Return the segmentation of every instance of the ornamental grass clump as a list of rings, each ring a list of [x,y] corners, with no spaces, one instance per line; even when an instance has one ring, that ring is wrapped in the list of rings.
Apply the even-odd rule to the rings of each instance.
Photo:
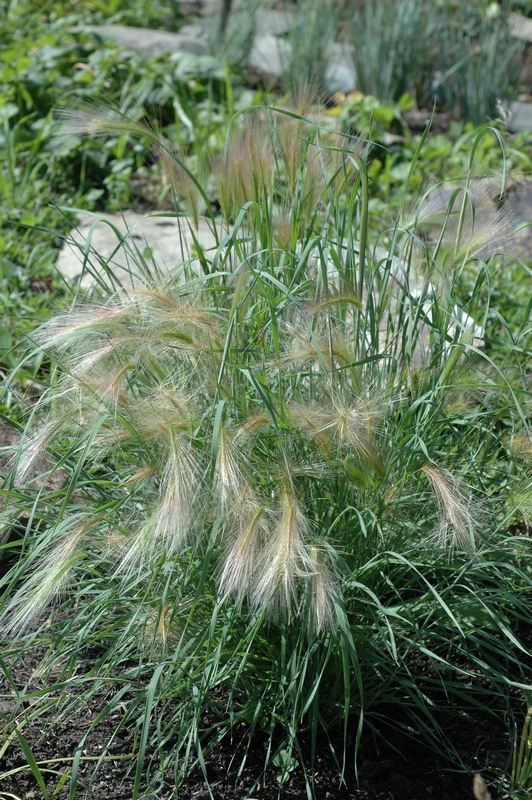
[[[435,44],[434,61],[439,69],[439,80],[448,110],[452,116],[480,125],[490,119],[505,118],[508,112],[508,102],[519,90],[520,81],[523,77],[524,51],[523,42],[512,36],[510,28],[510,12],[512,4],[489,4],[485,7],[465,3],[457,6],[451,16],[448,11],[443,12],[440,22],[435,28]]]
[[[238,721],[269,736],[265,768],[281,749],[312,769],[318,733],[324,730],[345,768],[350,730],[358,747],[364,725],[378,729],[383,707],[401,706],[399,724],[445,741],[432,711],[455,697],[470,703],[499,707],[509,685],[526,683],[517,620],[526,617],[531,589],[529,541],[522,531],[521,497],[530,480],[530,449],[518,445],[530,436],[526,360],[517,336],[510,347],[484,339],[491,275],[499,263],[494,256],[468,254],[461,239],[460,259],[442,261],[441,237],[429,238],[412,223],[372,236],[364,146],[289,111],[256,110],[274,125],[235,119],[211,185],[221,186],[223,218],[207,217],[216,244],[209,250],[199,248],[166,273],[138,265],[119,286],[110,266],[94,290],[37,331],[32,342],[47,367],[48,387],[30,411],[28,425],[3,484],[6,532],[16,516],[25,527],[21,558],[6,578],[1,610],[3,633],[18,635],[17,651],[42,637],[69,681],[77,682],[73,666],[89,642],[101,652],[90,692],[105,694],[109,714],[124,703],[123,692],[108,688],[118,675],[135,683],[135,701],[127,706],[127,722],[141,727],[134,796],[138,798],[148,757],[154,785],[170,762],[176,785]],[[247,172],[233,174],[235,141],[246,142]],[[53,700],[59,715],[73,712],[74,695],[65,692]],[[472,294],[462,292],[460,280],[465,270],[477,275]],[[308,759],[300,746],[300,731],[309,731],[313,743]],[[480,675],[492,687],[479,698],[474,685]],[[156,142],[169,158],[179,158],[166,143]],[[344,747],[336,747],[332,732],[343,731]]]
[[[435,15],[422,0],[376,0],[372,2],[365,1],[356,4],[349,28],[349,37],[353,46],[351,51],[359,88],[365,94],[374,96],[383,102],[391,103],[400,99],[402,95],[408,92],[415,95],[417,89],[422,87],[425,81],[429,57],[429,48],[436,26]]]

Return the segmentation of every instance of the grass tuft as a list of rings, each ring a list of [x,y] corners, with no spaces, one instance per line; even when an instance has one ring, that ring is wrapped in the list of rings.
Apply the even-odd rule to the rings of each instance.
[[[475,239],[492,212],[481,204],[467,217],[473,168],[462,189],[453,191],[439,228],[427,235],[422,200],[406,226],[404,208],[392,228],[373,232],[366,146],[289,110],[238,113],[228,134],[225,158],[214,166],[212,180],[223,187],[220,218],[207,212],[217,245],[154,275],[139,263],[135,279],[121,286],[109,267],[91,294],[40,328],[30,346],[46,367],[46,387],[35,401],[3,486],[8,530],[26,519],[22,555],[5,580],[1,611],[4,634],[17,633],[22,650],[44,635],[52,664],[74,664],[89,642],[101,652],[90,691],[96,696],[124,670],[136,686],[121,722],[137,731],[138,756],[133,794],[141,796],[143,776],[160,774],[162,760],[175,766],[176,786],[239,721],[270,737],[264,764],[280,764],[284,781],[301,755],[301,732],[328,735],[341,769],[346,769],[348,732],[354,723],[357,750],[364,725],[378,729],[384,708],[401,706],[401,723],[453,753],[437,723],[435,709],[463,703],[490,712],[509,702],[509,688],[528,686],[518,626],[527,617],[531,591],[530,542],[521,526],[530,486],[529,378],[525,350],[526,324],[496,341],[487,337],[499,237]],[[153,147],[188,173],[199,197],[208,201],[209,189],[152,130]],[[51,697],[52,687],[39,700],[53,702],[59,715],[73,713],[71,696]],[[31,626],[48,614],[46,633],[35,634]],[[455,229],[448,223],[456,203],[461,208]],[[65,477],[59,489],[50,479],[61,469]],[[240,146],[245,146],[245,164],[235,161]],[[190,229],[203,213],[198,200]],[[345,742],[333,744],[338,725]]]

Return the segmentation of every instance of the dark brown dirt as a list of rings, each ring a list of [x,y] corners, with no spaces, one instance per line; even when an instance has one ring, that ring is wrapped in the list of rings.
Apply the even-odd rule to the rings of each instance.
[[[503,716],[486,716],[457,709],[438,720],[463,760],[462,767],[452,766],[443,756],[426,747],[421,737],[409,738],[392,727],[377,738],[368,732],[361,743],[358,761],[358,781],[350,757],[342,783],[327,740],[319,741],[314,766],[308,769],[306,777],[300,769],[294,770],[282,786],[278,782],[279,770],[274,766],[263,772],[268,743],[264,735],[256,735],[244,766],[241,766],[247,743],[247,726],[240,723],[205,759],[205,775],[198,769],[176,790],[173,763],[166,764],[156,790],[139,796],[145,800],[201,800],[209,798],[216,800],[278,800],[282,798],[308,798],[306,781],[312,785],[317,800],[471,800],[473,774],[481,770],[487,777],[504,771],[510,748],[508,726]],[[69,778],[60,786],[61,775],[68,772],[79,744],[83,742],[75,800],[110,798],[114,800],[129,800],[133,797],[135,761],[132,755],[138,747],[138,731],[120,727],[127,707],[114,711],[89,731],[105,703],[103,698],[87,702],[81,697],[80,688],[73,687],[75,712],[55,722],[45,715],[32,720],[32,706],[28,703],[15,709],[12,683],[0,680],[0,797],[33,800],[44,796],[28,766],[28,761],[13,731],[13,717],[17,717],[23,735],[41,769],[49,794],[59,800],[69,800]],[[34,690],[40,689],[39,666],[44,651],[20,658],[11,674],[17,688],[30,687]],[[88,652],[79,668],[78,677],[89,670],[100,654]],[[144,770],[153,772],[160,766],[159,753],[148,752]],[[310,761],[310,742],[302,738],[302,758]],[[389,714],[397,721],[398,709],[392,709]],[[352,736],[354,740],[356,723],[354,719]],[[206,718],[203,722],[206,726],[213,722]],[[124,696],[126,705],[132,696]]]

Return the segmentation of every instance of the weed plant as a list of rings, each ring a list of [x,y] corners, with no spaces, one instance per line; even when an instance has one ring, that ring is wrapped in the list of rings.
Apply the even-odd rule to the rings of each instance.
[[[2,667],[13,686],[17,660],[32,646],[47,648],[38,689],[29,683],[6,726],[7,742],[27,723],[21,700],[31,699],[31,719],[59,719],[75,712],[80,697],[102,704],[93,726],[122,708],[119,725],[134,730],[133,800],[186,777],[195,765],[204,770],[209,751],[241,721],[249,734],[234,753],[243,770],[254,734],[267,735],[264,766],[277,765],[281,784],[299,764],[305,768],[311,797],[318,736],[328,735],[342,774],[367,728],[377,730],[391,718],[408,734],[421,734],[460,761],[438,725],[438,710],[451,707],[499,710],[510,689],[528,687],[519,627],[528,619],[531,592],[530,543],[523,526],[530,521],[530,400],[519,332],[494,361],[485,332],[494,264],[492,230],[471,213],[470,179],[454,193],[434,237],[434,223],[423,202],[378,236],[370,236],[366,143],[328,132],[295,111],[263,109],[229,130],[225,152],[212,166],[222,216],[213,217],[206,187],[187,169],[181,155],[149,128],[108,114],[65,115],[74,133],[115,135],[117,128],[149,139],[166,167],[170,184],[178,195],[185,175],[217,240],[211,251],[201,249],[168,272],[147,267],[138,253],[127,279],[120,281],[109,263],[95,290],[36,332],[33,346],[49,366],[48,386],[36,404],[28,402],[28,423],[3,485],[5,531],[19,538],[22,556],[5,578],[1,612],[7,645]],[[82,739],[67,775],[74,798],[84,746]],[[460,294],[460,275],[467,269],[477,276],[469,296]],[[75,672],[89,649],[100,657],[86,672]],[[480,139],[471,148],[471,169]]]

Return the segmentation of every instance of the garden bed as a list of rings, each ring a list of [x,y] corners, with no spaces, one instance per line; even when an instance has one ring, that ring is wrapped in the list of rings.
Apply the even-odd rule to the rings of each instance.
[[[209,25],[156,0],[87,2],[82,20],[75,2],[0,1],[1,42],[0,241],[1,495],[0,797],[123,800],[312,798],[316,800],[459,800],[472,797],[473,774],[483,773],[499,797],[523,800],[532,794],[532,747],[529,727],[519,739],[531,691],[532,556],[530,254],[525,237],[513,251],[512,212],[526,221],[532,150],[529,132],[510,135],[508,99],[518,86],[521,46],[509,37],[505,3],[426,4],[419,0],[381,0],[344,9],[330,0],[299,0],[284,17],[276,7],[267,17],[272,72],[253,62],[256,2],[244,0]],[[169,247],[160,255],[130,208],[173,209],[185,231],[167,243],[174,224],[157,218],[149,234]],[[135,51],[142,24],[166,28],[164,41],[180,45],[171,53]],[[69,273],[56,258],[65,241],[80,255]],[[128,49],[113,44],[109,25],[124,25]],[[95,220],[114,233],[101,244]],[[194,52],[182,52],[195,29]]]

